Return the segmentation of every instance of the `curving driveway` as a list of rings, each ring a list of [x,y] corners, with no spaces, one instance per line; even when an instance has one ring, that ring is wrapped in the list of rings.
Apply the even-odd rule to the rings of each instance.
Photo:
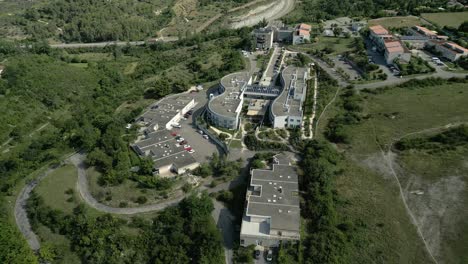
[[[47,170],[39,175],[36,179],[31,181],[23,188],[19,194],[15,203],[14,214],[16,223],[20,231],[26,239],[28,244],[33,251],[38,251],[40,248],[40,244],[39,240],[37,236],[33,231],[27,215],[26,206],[27,201],[29,198],[32,191],[43,178],[44,178],[54,170],[52,167]]]
[[[83,200],[90,206],[101,212],[116,214],[121,214],[128,215],[162,210],[170,206],[174,206],[184,199],[186,195],[185,195],[156,204],[152,204],[139,207],[125,208],[119,208],[108,206],[99,202],[94,198],[89,190],[88,186],[88,182],[86,174],[85,155],[81,153],[79,153],[70,157],[70,162],[75,165],[78,171],[78,175],[77,188]]]

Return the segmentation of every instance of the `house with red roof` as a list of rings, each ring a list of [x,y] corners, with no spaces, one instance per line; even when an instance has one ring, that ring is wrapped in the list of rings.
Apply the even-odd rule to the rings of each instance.
[[[411,58],[411,53],[404,45],[400,40],[389,40],[384,42],[384,56],[387,64],[393,64],[396,58],[402,62],[409,62]]]
[[[429,47],[433,47],[436,51],[441,53],[443,57],[451,61],[456,61],[462,57],[464,56],[468,56],[468,49],[465,48],[455,43],[437,40],[430,40],[425,44]]]
[[[298,25],[293,33],[292,45],[293,44],[301,44],[307,41],[310,41],[310,34],[311,26],[307,24],[302,23]]]

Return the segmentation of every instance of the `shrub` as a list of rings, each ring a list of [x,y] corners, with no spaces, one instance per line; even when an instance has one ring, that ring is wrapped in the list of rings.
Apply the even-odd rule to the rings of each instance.
[[[140,204],[144,204],[148,201],[147,200],[146,196],[139,196],[136,200],[137,203]]]
[[[225,133],[221,133],[217,136],[223,141],[224,141],[230,137],[231,136]]]
[[[188,183],[185,183],[182,187],[183,192],[186,193],[190,192],[192,189],[192,185]]]

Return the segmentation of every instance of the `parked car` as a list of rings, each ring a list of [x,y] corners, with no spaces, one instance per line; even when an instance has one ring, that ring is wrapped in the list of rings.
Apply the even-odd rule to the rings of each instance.
[[[180,142],[185,141],[185,139],[181,137],[175,139],[177,140],[175,141]]]
[[[183,147],[185,148],[183,149],[187,149],[192,147],[191,146],[187,144],[186,143]]]
[[[181,125],[177,123],[173,123],[175,124],[171,124],[172,127],[177,128],[181,128]]]
[[[269,249],[266,257],[266,260],[270,262],[271,260],[272,262],[273,257],[273,253],[271,249],[270,250]]]
[[[193,110],[189,110],[186,114],[188,115],[192,115],[193,114]]]
[[[179,145],[181,145],[181,146],[186,144],[189,143],[185,140],[184,140],[180,142],[179,141]]]
[[[195,150],[191,149],[192,150],[188,150],[188,153],[192,154],[195,153]]]
[[[175,137],[178,137],[176,136],[180,137],[176,132],[171,132],[171,135]]]
[[[208,139],[209,139],[209,136],[207,135],[203,135],[203,138]]]
[[[203,130],[198,130],[198,134],[199,132],[202,136],[204,134]]]
[[[261,253],[261,251],[259,250],[255,250],[254,255],[256,260],[257,258],[257,260],[260,259]]]

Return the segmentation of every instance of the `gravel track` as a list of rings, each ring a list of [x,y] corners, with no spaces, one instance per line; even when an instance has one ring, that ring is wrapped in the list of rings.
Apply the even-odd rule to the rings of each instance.
[[[271,7],[264,9],[263,6],[257,7],[258,13],[255,12],[250,15],[245,16],[241,16],[233,19],[235,21],[231,25],[232,28],[240,28],[246,26],[254,26],[260,22],[264,19],[268,21],[274,20],[280,18],[293,10],[295,5],[295,0],[277,0],[273,5],[267,4],[272,6]]]

